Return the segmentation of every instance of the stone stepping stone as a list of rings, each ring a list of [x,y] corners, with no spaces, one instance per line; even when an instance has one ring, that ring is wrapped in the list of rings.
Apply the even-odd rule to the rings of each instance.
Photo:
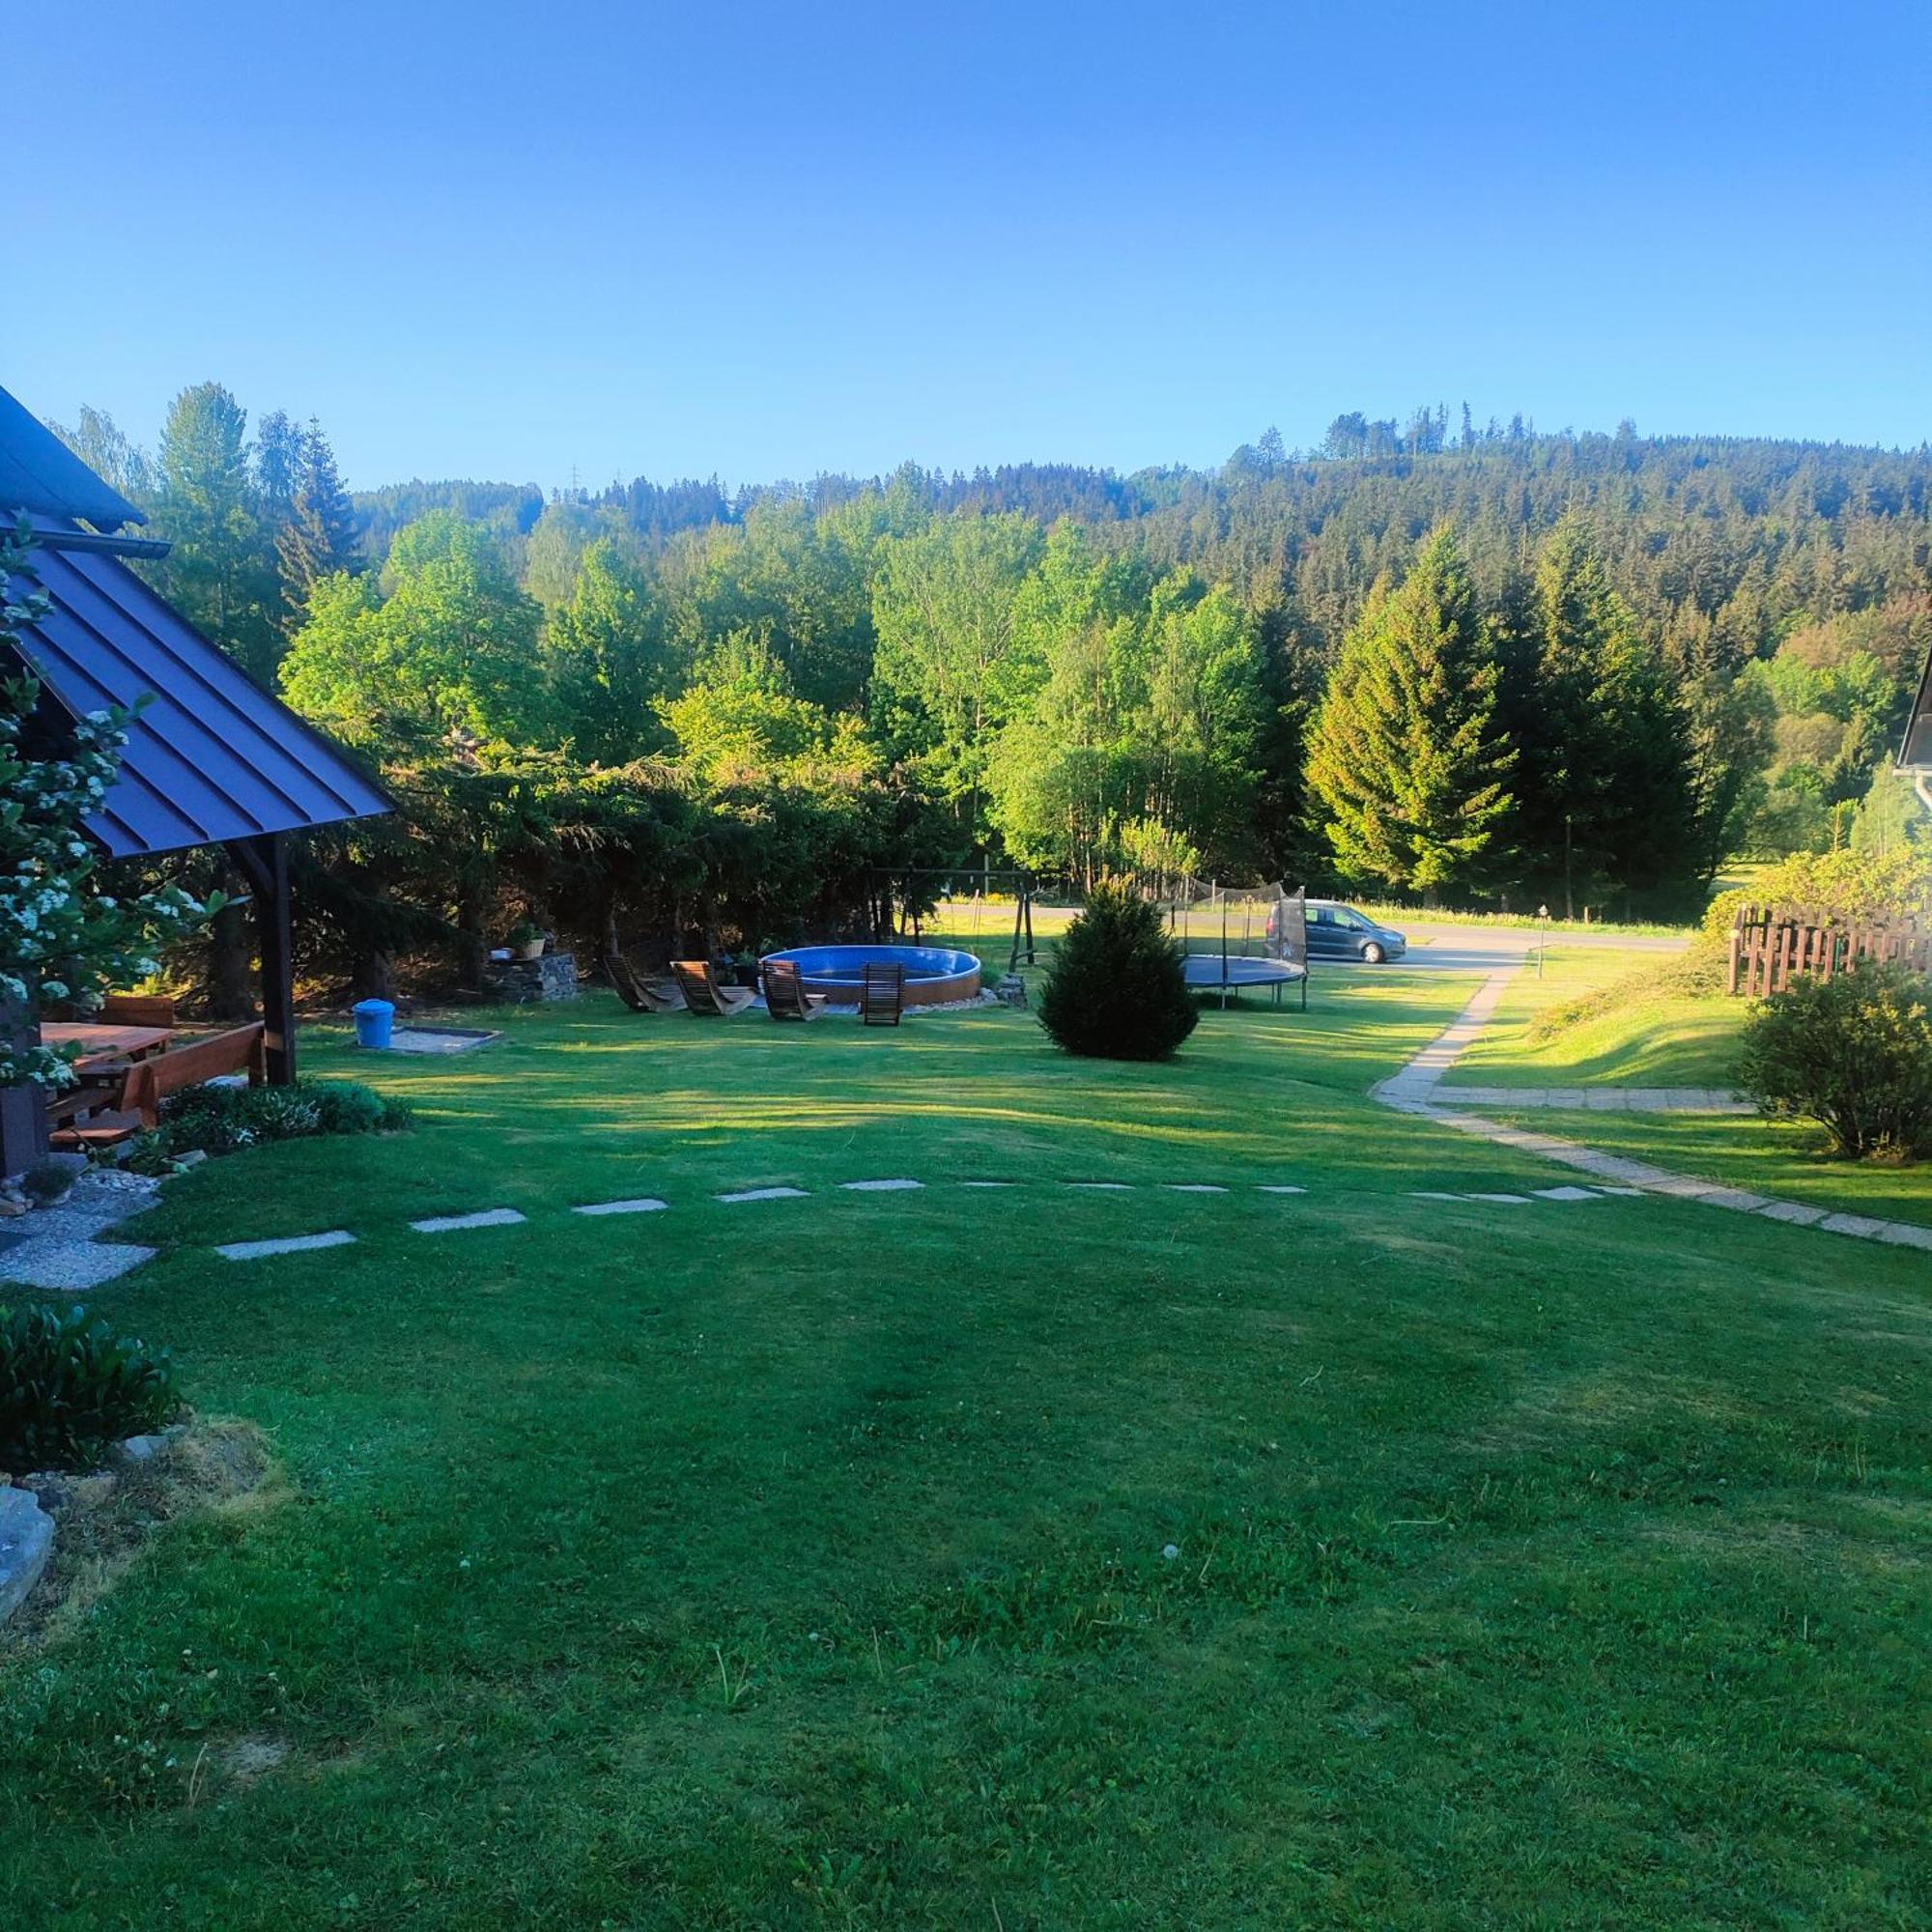
[[[308,1236],[250,1240],[216,1245],[214,1252],[231,1261],[242,1262],[291,1253],[326,1249],[354,1243],[356,1238],[351,1232],[338,1230]]]
[[[1020,1184],[1014,1181],[1000,1179],[966,1179],[956,1183],[963,1187],[980,1189],[1005,1188]]]
[[[785,1199],[807,1198],[807,1190],[784,1186],[777,1186],[719,1194],[713,1198],[723,1205],[731,1205]]]
[[[582,1215],[596,1216],[656,1212],[668,1210],[668,1202],[648,1196],[578,1206],[572,1211]]]
[[[1193,1194],[1225,1194],[1231,1190],[1224,1185],[1206,1183],[1163,1183],[1166,1190]]]
[[[1303,1195],[1308,1191],[1303,1186],[1289,1184],[1260,1184],[1257,1190],[1265,1194],[1283,1196],[1293,1196]]]
[[[1620,1185],[1605,1185],[1597,1190],[1604,1195],[1636,1199],[1644,1198],[1644,1189]]]
[[[1534,1190],[1536,1197],[1544,1200],[1566,1203],[1597,1200],[1601,1198],[1597,1190],[1571,1185],[1561,1185]]]
[[[1500,1205],[1530,1205],[1529,1197],[1518,1194],[1498,1192],[1471,1193],[1467,1198],[1471,1200]]]
[[[1462,1200],[1463,1196],[1449,1192],[1426,1190],[1411,1190],[1408,1198],[1439,1202],[1454,1202]]]
[[[1102,1180],[1100,1181],[1072,1181],[1065,1184],[1072,1188],[1093,1191],[1131,1191],[1133,1184]]]
[[[1772,1205],[1771,1199],[1744,1190],[1719,1187],[1709,1191],[1701,1197],[1703,1204],[1749,1213],[1757,1213]]]
[[[520,1211],[506,1207],[464,1214],[430,1217],[411,1222],[411,1227],[416,1232],[430,1234],[520,1224],[527,1218]]]
[[[1883,1242],[1932,1251],[1932,1229],[1913,1224],[1883,1222],[1876,1238]]]
[[[923,1182],[911,1179],[897,1178],[894,1179],[865,1179],[838,1183],[843,1191],[870,1192],[878,1193],[919,1190],[923,1187]]]
[[[1774,1201],[1758,1211],[1763,1217],[1796,1225],[1810,1226],[1824,1220],[1829,1212],[1825,1208],[1792,1202]]]

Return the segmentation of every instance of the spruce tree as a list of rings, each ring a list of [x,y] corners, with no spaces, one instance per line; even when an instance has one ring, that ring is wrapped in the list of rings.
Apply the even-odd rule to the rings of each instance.
[[[1557,524],[1538,557],[1534,596],[1535,653],[1506,696],[1506,715],[1520,750],[1520,834],[1530,890],[1562,904],[1565,914],[1617,893],[1667,902],[1686,891],[1697,872],[1687,724],[1661,654],[1611,583],[1589,530],[1574,514]]]
[[[1400,589],[1379,584],[1345,641],[1309,735],[1306,782],[1344,876],[1419,893],[1432,904],[1449,891],[1479,889],[1493,875],[1497,839],[1513,809],[1509,781],[1515,755],[1496,721],[1497,662],[1486,619],[1450,528],[1434,531]]]
[[[276,545],[284,597],[298,624],[305,617],[312,589],[319,580],[354,568],[357,559],[355,518],[327,440],[319,423],[312,417],[302,437],[290,513],[278,535]]]

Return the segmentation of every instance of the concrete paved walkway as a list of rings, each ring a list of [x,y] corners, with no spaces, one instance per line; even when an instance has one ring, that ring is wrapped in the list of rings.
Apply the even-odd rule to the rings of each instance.
[[[1932,1228],[1831,1210],[1674,1173],[1568,1140],[1504,1124],[1458,1108],[1470,1093],[1441,1087],[1442,1076],[1480,1035],[1520,964],[1493,973],[1452,1024],[1395,1075],[1373,1090],[1374,1097],[1397,1110],[1431,1120],[1450,1128],[1577,1169],[1602,1181],[1840,1235],[1932,1252]],[[1553,1090],[1489,1090],[1505,1093]]]
[[[1615,1086],[1537,1088],[1456,1085],[1437,1090],[1443,1102],[1515,1110],[1544,1108],[1599,1112],[1691,1113],[1747,1115],[1757,1111],[1749,1101],[1740,1099],[1726,1090],[1684,1087],[1647,1088]]]

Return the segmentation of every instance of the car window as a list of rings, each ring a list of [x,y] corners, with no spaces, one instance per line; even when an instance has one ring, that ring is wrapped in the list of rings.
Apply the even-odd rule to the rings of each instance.
[[[1358,915],[1345,909],[1337,909],[1333,917],[1337,924],[1352,930],[1367,930],[1367,922]]]

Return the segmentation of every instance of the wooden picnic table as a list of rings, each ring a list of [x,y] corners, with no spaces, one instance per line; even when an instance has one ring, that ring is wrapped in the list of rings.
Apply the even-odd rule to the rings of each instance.
[[[80,1044],[82,1051],[73,1064],[80,1074],[98,1073],[129,1060],[140,1060],[165,1047],[172,1037],[172,1030],[160,1027],[90,1023],[46,1023],[40,1028],[43,1042],[49,1045]]]

